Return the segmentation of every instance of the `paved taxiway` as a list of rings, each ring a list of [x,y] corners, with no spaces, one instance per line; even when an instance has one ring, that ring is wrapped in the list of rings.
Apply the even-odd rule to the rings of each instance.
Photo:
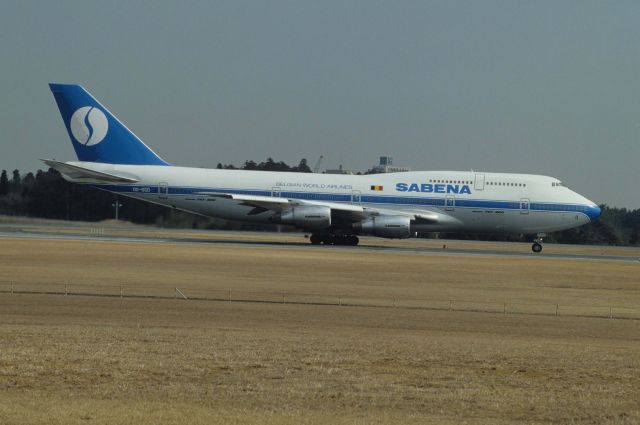
[[[205,244],[226,245],[236,247],[266,246],[274,248],[300,248],[318,250],[336,249],[349,251],[368,252],[400,252],[420,254],[443,255],[479,256],[573,260],[592,261],[640,262],[640,256],[632,255],[591,254],[583,253],[564,253],[544,252],[540,254],[536,254],[529,252],[522,252],[518,243],[518,250],[499,249],[474,248],[452,247],[447,245],[450,241],[443,241],[439,247],[427,246],[392,246],[376,245],[374,237],[366,243],[356,247],[348,246],[319,246],[311,245],[301,234],[299,242],[288,240],[284,241],[278,237],[279,233],[274,233],[274,240],[264,239],[268,233],[256,232],[195,231],[194,235],[201,236],[204,232],[207,237],[190,237],[189,232],[166,230],[162,228],[162,235],[138,235],[134,237],[128,236],[107,234],[85,234],[89,229],[78,227],[65,227],[66,233],[55,233],[48,231],[48,227],[39,227],[31,228],[18,225],[0,226],[0,237],[64,240],[80,240],[113,241],[127,243],[153,243]],[[252,240],[251,235],[259,236]]]

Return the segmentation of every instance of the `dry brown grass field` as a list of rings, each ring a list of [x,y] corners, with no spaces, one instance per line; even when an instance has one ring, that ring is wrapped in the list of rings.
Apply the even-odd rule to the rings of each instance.
[[[0,293],[0,424],[48,423],[181,423],[294,424],[355,423],[512,424],[555,423],[640,423],[640,320],[580,317],[580,308],[608,310],[609,306],[632,311],[640,306],[640,263],[517,257],[471,256],[343,249],[244,245],[129,243],[102,241],[47,240],[0,238],[0,290],[6,291],[10,281],[18,288],[81,288],[83,292],[115,292],[121,285],[129,292],[172,295],[176,286],[188,295],[201,293],[276,294],[390,302],[390,308],[158,299],[147,299]],[[543,305],[545,315],[391,308],[394,298],[401,306],[419,300],[454,300],[458,303],[508,304],[514,311]],[[545,309],[558,304],[567,308],[557,317]]]

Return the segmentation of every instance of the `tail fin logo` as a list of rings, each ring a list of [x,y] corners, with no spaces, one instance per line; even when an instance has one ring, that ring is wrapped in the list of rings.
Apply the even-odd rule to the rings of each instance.
[[[78,109],[74,112],[71,118],[70,123],[71,132],[78,143],[87,146],[95,145],[101,142],[106,136],[108,129],[108,121],[104,113],[98,108],[90,106],[86,106]]]

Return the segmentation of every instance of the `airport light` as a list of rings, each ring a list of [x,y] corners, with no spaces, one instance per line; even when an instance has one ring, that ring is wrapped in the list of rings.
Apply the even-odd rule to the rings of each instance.
[[[115,208],[115,220],[118,221],[119,219],[119,208],[123,206],[123,204],[121,204],[116,198],[116,201],[110,205]]]

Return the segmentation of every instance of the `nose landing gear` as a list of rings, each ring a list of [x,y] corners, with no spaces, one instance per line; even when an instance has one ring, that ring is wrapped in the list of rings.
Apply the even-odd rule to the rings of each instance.
[[[542,244],[543,238],[547,235],[544,233],[538,233],[536,239],[534,239],[532,247],[532,251],[535,253],[539,253],[541,252],[543,247]]]

